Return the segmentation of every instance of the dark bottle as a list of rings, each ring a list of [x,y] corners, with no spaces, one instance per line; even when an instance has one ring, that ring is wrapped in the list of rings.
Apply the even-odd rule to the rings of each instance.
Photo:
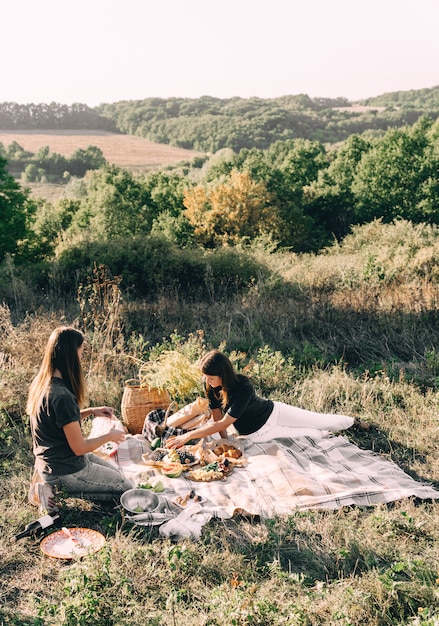
[[[59,518],[59,514],[57,512],[53,512],[27,524],[23,531],[20,532],[13,537],[13,541],[16,541],[24,537],[34,534],[36,534],[44,529],[53,525],[55,521]]]

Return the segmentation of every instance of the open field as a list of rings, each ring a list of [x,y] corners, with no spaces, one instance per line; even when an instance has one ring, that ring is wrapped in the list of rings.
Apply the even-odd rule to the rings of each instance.
[[[36,152],[43,146],[48,146],[51,152],[55,152],[67,157],[80,148],[85,149],[89,146],[96,146],[101,149],[107,162],[132,170],[146,171],[164,165],[190,160],[202,153],[151,142],[144,138],[101,131],[79,130],[19,130],[9,131],[1,130],[0,135],[0,142],[7,148],[14,140],[25,150]]]
[[[352,105],[354,106],[338,107],[332,107],[338,111],[344,111],[356,113],[362,113],[370,111],[374,111],[381,112],[387,108],[384,106],[360,105]]]

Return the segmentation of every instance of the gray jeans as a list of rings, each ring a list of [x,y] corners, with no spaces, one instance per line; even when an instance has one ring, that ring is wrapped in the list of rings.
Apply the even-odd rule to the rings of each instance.
[[[51,485],[66,491],[69,495],[82,495],[92,497],[92,499],[108,499],[115,496],[119,496],[125,491],[133,487],[132,482],[123,476],[119,470],[112,464],[92,453],[85,454],[86,466],[81,470],[72,474],[61,475],[43,474],[44,481]]]

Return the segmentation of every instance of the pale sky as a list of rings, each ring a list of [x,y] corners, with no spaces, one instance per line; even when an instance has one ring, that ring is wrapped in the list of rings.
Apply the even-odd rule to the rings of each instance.
[[[239,97],[271,98],[303,93],[313,97],[344,97],[352,101],[393,91],[429,88],[439,85],[439,0],[279,0],[74,0],[11,0],[3,2],[0,12],[0,102],[35,103],[84,103],[92,107],[102,103],[158,97],[196,98],[206,95],[220,98]]]

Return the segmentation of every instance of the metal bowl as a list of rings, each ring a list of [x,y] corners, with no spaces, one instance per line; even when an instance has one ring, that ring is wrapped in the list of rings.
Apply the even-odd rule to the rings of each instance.
[[[144,489],[135,488],[124,492],[120,498],[120,502],[124,509],[129,512],[135,514],[153,511],[159,506],[159,499],[155,492]]]

